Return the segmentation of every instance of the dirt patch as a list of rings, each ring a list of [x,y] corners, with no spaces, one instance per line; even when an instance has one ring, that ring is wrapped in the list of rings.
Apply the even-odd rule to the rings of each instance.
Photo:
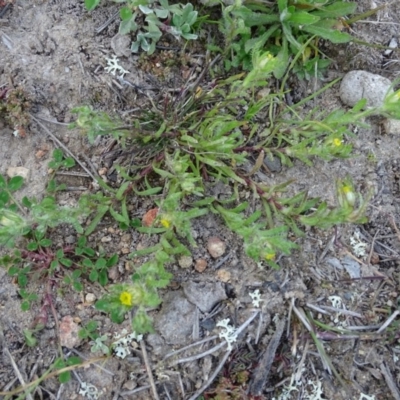
[[[82,381],[94,385],[103,399],[148,399],[154,397],[145,364],[150,365],[160,399],[185,399],[206,398],[242,399],[251,398],[246,392],[254,382],[260,363],[270,370],[269,379],[259,398],[272,399],[362,399],[390,399],[394,394],[388,382],[398,386],[398,320],[381,327],[398,308],[400,240],[399,182],[400,178],[399,136],[382,132],[381,120],[371,120],[369,128],[358,129],[350,140],[354,146],[353,158],[328,162],[316,161],[312,168],[298,162],[292,167],[260,177],[267,186],[294,179],[287,195],[303,190],[334,205],[335,181],[350,174],[360,192],[373,194],[368,212],[369,222],[363,226],[347,226],[328,231],[309,229],[304,237],[296,240],[301,250],[279,260],[280,271],[269,270],[245,256],[240,240],[212,215],[200,218],[192,225],[197,247],[192,249],[192,257],[169,267],[175,278],[171,285],[160,293],[164,303],[152,311],[156,332],[146,336],[143,343],[132,339],[126,359],[111,357],[75,371],[70,382],[61,385],[55,376],[41,382],[34,398],[82,399]],[[86,139],[64,125],[74,120],[71,109],[82,104],[90,104],[99,109],[128,118],[132,109],[158,99],[160,89],[178,89],[197,59],[194,52],[183,61],[166,62],[178,58],[174,52],[159,50],[147,61],[126,52],[126,41],[116,38],[118,24],[116,20],[100,32],[95,31],[119,8],[105,4],[89,14],[78,0],[17,1],[0,18],[0,86],[22,87],[30,97],[34,116],[25,138],[13,135],[14,128],[0,121],[0,174],[5,175],[9,167],[26,167],[29,171],[27,182],[20,194],[42,198],[50,175],[48,166],[55,141],[42,124],[94,174],[107,166],[112,181],[111,168],[119,159],[108,160],[103,149],[110,142],[103,138],[91,146]],[[104,291],[99,285],[86,283],[81,293],[57,284],[50,289],[37,283],[36,292],[53,296],[54,311],[46,311],[46,323],[35,348],[26,347],[23,331],[31,326],[35,316],[43,316],[43,304],[34,304],[32,312],[21,312],[21,299],[14,281],[2,269],[0,273],[1,341],[4,350],[0,359],[0,388],[7,392],[21,383],[16,368],[26,383],[41,377],[53,365],[58,353],[58,324],[65,316],[82,328],[90,319],[98,323],[98,331],[112,342],[124,327],[129,331],[129,320],[118,326],[93,308],[93,299],[100,298]],[[110,283],[127,282],[136,261],[126,257],[131,251],[148,246],[152,239],[135,231],[123,231],[110,219],[106,218],[89,243],[109,254],[118,253],[121,259],[109,275]],[[336,64],[330,75],[340,75],[352,69],[363,69],[394,79],[399,75],[398,58],[382,68],[382,51],[355,44],[327,48]],[[399,32],[400,5],[393,1],[368,21],[353,25],[354,35],[362,41],[384,45]],[[59,197],[64,204],[73,204],[80,193],[92,189],[92,180],[84,170],[75,168],[80,175],[57,176],[70,189]],[[132,85],[123,84],[104,70],[113,54],[118,55]],[[65,355],[77,355],[87,361],[94,358],[89,341],[76,339],[73,349],[63,349]],[[62,227],[52,232],[52,240],[61,246],[75,243],[77,239],[73,229]],[[141,218],[154,205],[153,200],[132,199],[128,210]],[[321,108],[330,109],[341,106],[337,86],[324,94],[320,102]],[[226,247],[222,255],[213,258],[207,248],[210,237],[220,238]],[[309,94],[323,82],[295,82],[298,97]],[[306,311],[319,324],[316,332],[308,332],[299,321]],[[230,196],[232,188],[218,184],[214,189],[218,196]],[[325,359],[318,353],[311,334],[317,335],[327,355]],[[225,342],[217,336],[222,332],[234,349],[228,355]],[[209,296],[210,290],[216,299],[198,306],[199,299]],[[369,1],[359,1],[358,12],[370,9]],[[324,328],[323,324],[343,328],[336,335]],[[243,329],[237,338],[230,334],[229,326]],[[206,269],[199,273],[195,267],[200,259]],[[228,327],[217,327],[219,321],[229,318]],[[182,347],[199,342],[197,346],[178,352]],[[268,359],[273,341],[279,344]],[[285,327],[277,337],[277,328],[283,323]]]

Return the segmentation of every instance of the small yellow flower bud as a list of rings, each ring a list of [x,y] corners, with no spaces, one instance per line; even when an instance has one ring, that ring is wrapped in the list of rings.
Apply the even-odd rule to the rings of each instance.
[[[338,138],[334,138],[332,142],[334,146],[339,147],[342,145],[342,141]]]
[[[354,205],[355,203],[356,197],[352,187],[349,185],[344,185],[342,188],[342,192],[345,196],[346,199],[350,205]]]
[[[168,219],[164,218],[163,217],[160,221],[161,225],[166,228],[168,229],[171,225],[171,223]]]
[[[265,255],[265,259],[268,261],[272,261],[275,260],[276,254],[273,252],[269,252]]]
[[[132,295],[128,292],[125,291],[121,293],[119,299],[122,304],[126,306],[132,306]]]

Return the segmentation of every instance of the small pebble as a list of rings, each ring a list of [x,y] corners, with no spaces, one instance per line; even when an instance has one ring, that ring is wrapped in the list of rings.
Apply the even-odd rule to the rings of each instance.
[[[178,259],[178,263],[181,268],[186,269],[191,267],[193,262],[193,261],[192,257],[188,256],[182,256]]]
[[[207,249],[210,254],[213,258],[217,258],[221,256],[225,253],[226,247],[225,243],[219,238],[217,237],[209,237],[207,245]]]
[[[85,297],[85,302],[88,304],[93,304],[95,302],[96,298],[96,296],[92,293],[87,293]]]
[[[104,243],[110,242],[112,241],[112,237],[110,236],[105,236],[101,238],[101,242]]]
[[[120,276],[120,273],[118,268],[116,265],[109,269],[108,274],[108,278],[113,281],[117,281]]]
[[[228,270],[224,269],[220,269],[219,271],[218,269],[216,276],[217,274],[217,279],[221,281],[222,282],[226,283],[230,281],[231,279],[231,274]]]
[[[195,267],[194,267],[196,271],[202,273],[207,267],[207,261],[204,259],[197,259],[195,263]]]
[[[16,176],[19,176],[25,179],[26,180],[29,176],[30,171],[28,168],[22,167],[10,167],[7,169],[7,173],[8,177],[12,178]]]
[[[142,222],[143,226],[148,227],[152,226],[156,217],[158,213],[159,209],[157,207],[147,211],[144,215],[142,219]]]
[[[367,100],[367,107],[378,107],[382,105],[385,97],[388,92],[394,92],[390,88],[391,84],[390,80],[382,76],[365,71],[359,70],[355,70],[347,73],[342,80],[339,91],[342,102],[349,106],[353,106],[360,100],[364,98]]]

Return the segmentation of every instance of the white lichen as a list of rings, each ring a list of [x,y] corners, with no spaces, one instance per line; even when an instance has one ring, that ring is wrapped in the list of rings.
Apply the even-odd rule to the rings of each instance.
[[[143,339],[143,335],[139,335],[134,332],[130,334],[127,334],[127,330],[123,329],[119,335],[118,333],[114,334],[114,339],[119,339],[112,343],[112,347],[116,356],[123,359],[130,354],[130,348],[133,341],[139,342]]]
[[[352,248],[354,255],[358,257],[362,257],[366,256],[366,250],[368,246],[368,244],[362,241],[360,237],[360,232],[356,230],[352,236],[350,238],[350,244]]]
[[[252,303],[254,307],[259,308],[260,306],[260,302],[264,300],[261,299],[261,295],[259,289],[257,289],[253,292],[250,292],[249,295],[252,299]]]
[[[224,331],[220,332],[219,337],[227,342],[228,348],[227,346],[228,351],[232,351],[232,343],[236,341],[237,337],[237,331],[233,326],[229,325],[229,319],[225,319],[220,321],[219,321],[216,326],[224,329]]]
[[[99,397],[99,393],[97,388],[93,385],[89,383],[83,382],[82,383],[81,381],[79,394],[89,399],[90,400],[97,400]]]
[[[121,66],[119,64],[119,60],[115,54],[112,58],[106,58],[107,64],[108,66],[104,68],[106,72],[110,73],[115,76],[117,71],[118,72],[120,77],[124,77],[125,74],[130,73]]]

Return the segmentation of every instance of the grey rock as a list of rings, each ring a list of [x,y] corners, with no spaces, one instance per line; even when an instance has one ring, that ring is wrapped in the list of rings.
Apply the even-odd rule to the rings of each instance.
[[[183,289],[186,296],[189,301],[194,304],[204,313],[209,312],[217,303],[226,299],[227,297],[225,291],[220,282],[188,282],[183,285]]]
[[[386,134],[395,134],[399,135],[400,133],[400,120],[390,119],[388,119],[383,122],[383,126]]]
[[[164,339],[159,334],[153,333],[146,336],[146,342],[150,345],[155,356],[164,356],[168,350],[168,347],[166,347]]]
[[[264,159],[264,161],[263,161],[267,168],[272,172],[280,172],[282,168],[282,165],[279,157],[275,156],[271,156],[273,157],[267,155]]]
[[[379,75],[359,70],[353,71],[346,74],[342,80],[340,88],[340,97],[343,103],[349,106],[353,106],[360,100],[364,98],[367,100],[367,107],[378,107],[382,105],[385,97],[388,93],[392,93],[394,91],[390,87],[391,81],[388,79]]]
[[[155,323],[155,326],[157,330],[164,338],[168,344],[184,344],[189,340],[192,332],[194,323],[196,306],[189,302],[181,291],[168,292],[164,298],[163,305]]]
[[[111,47],[117,57],[123,57],[121,56],[129,57],[131,54],[130,45],[131,41],[128,35],[124,35],[116,34],[111,40]]]

